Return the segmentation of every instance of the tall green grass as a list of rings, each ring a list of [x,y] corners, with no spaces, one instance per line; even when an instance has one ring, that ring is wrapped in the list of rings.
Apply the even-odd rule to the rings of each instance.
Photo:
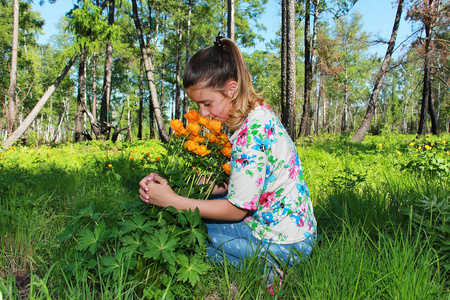
[[[306,177],[315,206],[315,213],[318,220],[319,238],[311,258],[286,271],[282,289],[273,296],[268,293],[259,270],[259,258],[249,259],[241,271],[227,264],[212,265],[212,270],[193,288],[189,285],[177,291],[177,298],[198,299],[450,299],[448,262],[446,238],[450,237],[449,212],[450,179],[444,168],[449,161],[448,135],[420,138],[410,135],[368,136],[359,144],[349,142],[346,136],[334,136],[330,135],[297,142]],[[79,211],[94,202],[97,213],[103,213],[118,209],[123,204],[137,199],[138,182],[148,171],[149,161],[163,154],[164,148],[155,141],[112,144],[108,142],[98,142],[35,147],[13,147],[0,152],[0,278],[0,291],[4,298],[18,299],[26,291],[32,299],[137,299],[136,287],[144,283],[128,281],[125,269],[118,281],[91,273],[77,273],[74,280],[63,267],[65,261],[72,259],[56,238]],[[420,172],[423,166],[411,150],[411,142],[423,145],[433,142],[441,148],[433,147],[431,158],[436,158],[438,168]],[[28,288],[17,287],[17,281],[28,277]],[[414,158],[416,164],[406,167],[406,162]],[[168,290],[164,297],[170,299]]]

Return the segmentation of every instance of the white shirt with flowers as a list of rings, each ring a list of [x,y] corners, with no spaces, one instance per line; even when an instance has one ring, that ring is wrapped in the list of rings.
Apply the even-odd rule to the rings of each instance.
[[[255,238],[268,242],[279,244],[292,244],[317,235],[315,218],[307,184],[305,182],[302,167],[296,147],[279,120],[268,107],[263,105],[251,111],[241,127],[233,134],[230,140],[232,144],[231,163],[231,170],[228,195],[228,200],[235,205],[253,212],[245,220],[250,227]]]

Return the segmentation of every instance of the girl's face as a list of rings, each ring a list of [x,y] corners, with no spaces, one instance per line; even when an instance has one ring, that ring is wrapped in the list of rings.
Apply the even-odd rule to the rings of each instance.
[[[237,82],[230,79],[226,85],[224,93],[212,90],[211,88],[190,88],[186,89],[186,92],[190,99],[191,99],[199,105],[201,112],[202,117],[210,117],[211,119],[219,121],[223,123],[226,121],[231,112],[232,108],[231,98],[236,90]]]

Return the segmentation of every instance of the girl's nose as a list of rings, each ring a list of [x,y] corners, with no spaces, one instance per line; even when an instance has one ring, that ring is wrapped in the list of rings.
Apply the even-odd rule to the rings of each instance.
[[[201,108],[201,109],[200,113],[202,117],[207,117],[209,115],[209,111],[204,108]]]

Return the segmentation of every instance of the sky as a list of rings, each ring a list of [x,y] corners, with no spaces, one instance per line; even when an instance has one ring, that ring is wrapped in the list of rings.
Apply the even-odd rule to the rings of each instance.
[[[397,8],[396,4],[392,4],[393,0],[359,0],[356,5],[352,8],[352,12],[358,11],[362,14],[363,30],[369,33],[372,38],[380,37],[385,40],[389,40],[391,33]],[[44,35],[39,37],[38,43],[45,44],[50,42],[50,36],[57,33],[56,24],[61,17],[72,8],[75,1],[69,0],[57,0],[53,5],[45,2],[43,6],[38,6],[37,1],[33,4],[34,10],[41,11],[41,17],[46,21],[43,29]],[[268,30],[260,33],[266,38],[266,42],[275,38],[275,33],[278,29],[281,21],[279,0],[270,0],[266,8],[266,12],[260,20]],[[412,23],[404,20],[407,11],[404,8],[397,38],[396,46],[407,38],[412,32]],[[371,53],[383,56],[388,45],[383,45],[373,46],[369,49]],[[264,49],[264,43],[260,43],[256,47]],[[399,55],[400,49],[393,55],[395,56]]]

